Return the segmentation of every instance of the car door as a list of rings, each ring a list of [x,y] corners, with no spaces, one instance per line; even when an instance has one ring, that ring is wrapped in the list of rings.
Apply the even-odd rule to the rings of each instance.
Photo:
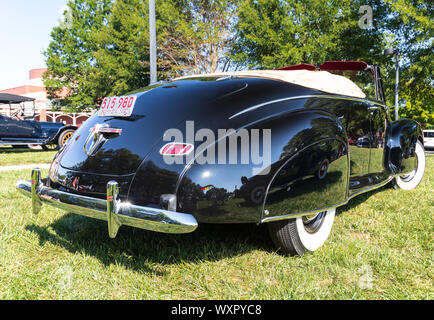
[[[2,115],[0,115],[0,139],[7,136],[7,132],[8,118]]]
[[[36,133],[37,125],[35,121],[27,120],[21,120],[10,118],[9,117],[7,124],[7,138],[14,138],[27,139],[36,138],[37,134]]]
[[[370,183],[368,178],[369,172],[370,144],[365,142],[367,140],[371,131],[371,120],[369,116],[369,105],[361,101],[351,100],[339,100],[335,102],[333,110],[337,118],[341,123],[347,134],[349,147],[350,169],[350,195],[365,187]]]

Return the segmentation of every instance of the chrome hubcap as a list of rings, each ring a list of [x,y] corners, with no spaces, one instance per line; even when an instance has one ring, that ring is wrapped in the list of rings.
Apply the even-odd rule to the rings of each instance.
[[[313,233],[317,232],[320,228],[324,220],[324,218],[327,213],[327,211],[323,211],[312,215],[303,216],[302,218],[304,227],[307,232],[309,233]]]
[[[403,182],[408,182],[412,180],[416,174],[416,173],[418,169],[418,159],[416,155],[416,168],[410,173],[406,175],[400,176],[401,180],[405,181]]]

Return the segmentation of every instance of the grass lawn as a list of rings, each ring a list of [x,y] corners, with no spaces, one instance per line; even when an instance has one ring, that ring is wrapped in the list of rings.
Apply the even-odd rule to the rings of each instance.
[[[19,179],[29,179],[29,171],[0,172],[0,298],[5,299],[240,299],[433,299],[434,285],[433,281],[434,155],[427,155],[426,175],[418,189],[406,192],[387,187],[357,197],[339,209],[330,238],[317,252],[300,257],[287,257],[275,252],[265,228],[252,225],[203,225],[194,233],[186,235],[164,235],[122,226],[117,239],[109,240],[105,222],[69,214],[57,209],[45,206],[37,217],[30,214],[30,199],[24,197],[15,190],[14,183]]]
[[[24,164],[38,163],[50,163],[54,157],[57,151],[44,151],[41,149],[35,150],[31,150],[25,147],[19,149],[15,149],[9,146],[0,146],[0,166],[4,166]]]

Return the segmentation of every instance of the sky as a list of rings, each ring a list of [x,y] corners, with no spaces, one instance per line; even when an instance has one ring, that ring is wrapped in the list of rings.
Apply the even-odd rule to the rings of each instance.
[[[0,90],[28,84],[29,80],[29,70],[32,69],[46,67],[42,53],[48,46],[50,39],[50,35],[52,28],[58,25],[63,12],[66,7],[67,0],[0,0]]]

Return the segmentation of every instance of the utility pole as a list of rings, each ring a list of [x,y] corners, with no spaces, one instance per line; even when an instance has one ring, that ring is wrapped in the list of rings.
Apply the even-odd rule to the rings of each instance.
[[[395,120],[398,120],[399,118],[399,51],[397,48],[395,51],[396,74],[395,87]]]
[[[150,41],[150,83],[156,83],[157,81],[157,73],[156,42],[156,29],[155,6],[155,0],[149,0],[149,19]]]

